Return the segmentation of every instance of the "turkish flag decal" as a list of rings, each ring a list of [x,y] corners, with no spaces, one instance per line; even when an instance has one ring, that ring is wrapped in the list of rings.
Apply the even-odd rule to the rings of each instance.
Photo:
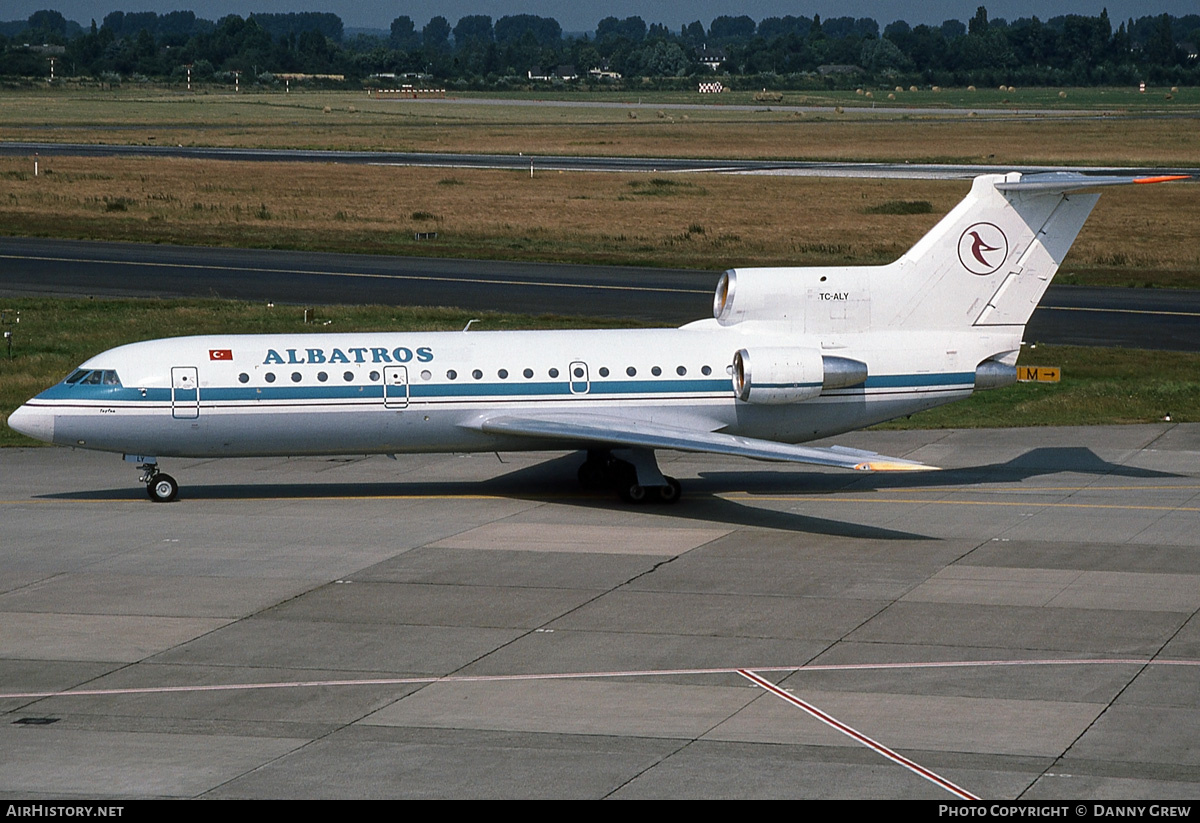
[[[233,357],[232,350],[224,349],[219,350],[209,350],[209,356],[211,361],[232,361]]]

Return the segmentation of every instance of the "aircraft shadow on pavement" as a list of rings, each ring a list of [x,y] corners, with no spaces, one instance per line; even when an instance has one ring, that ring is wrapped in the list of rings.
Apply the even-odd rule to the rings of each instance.
[[[622,502],[612,491],[583,491],[577,487],[575,475],[582,458],[579,454],[568,454],[482,481],[431,481],[361,482],[188,484],[185,476],[177,502],[164,505],[186,505],[188,501],[213,501],[250,502],[270,500],[393,498],[398,499],[428,497],[459,498],[465,503],[480,496],[553,503],[613,512],[616,524],[626,515],[645,514],[724,525],[747,526],[802,533],[869,539],[904,540],[930,540],[926,535],[759,507],[718,496],[729,491],[745,491],[760,476],[770,482],[761,489],[786,492],[794,489],[835,491],[855,479],[855,475],[806,473],[765,475],[748,464],[747,472],[723,473],[718,481],[704,476],[686,481],[684,499],[674,505],[650,504],[635,506]],[[141,486],[132,484],[114,488],[38,495],[38,499],[93,501],[142,501],[152,506]]]
[[[684,500],[671,506],[649,504],[632,508],[607,491],[587,492],[577,489],[574,476],[582,457],[578,454],[568,454],[481,481],[420,481],[370,482],[184,484],[179,501],[198,500],[257,501],[268,500],[441,497],[468,500],[477,496],[502,497],[612,511],[616,515],[639,513],[725,525],[747,526],[795,532],[870,539],[927,540],[926,535],[764,508],[755,504],[752,497],[795,494],[802,503],[804,496],[856,492],[1012,483],[1042,476],[1069,473],[1144,479],[1185,477],[1181,475],[1111,463],[1084,447],[1045,447],[1033,449],[1007,462],[929,472],[863,473],[805,470],[762,470],[749,461],[745,471],[701,471],[699,477],[685,480]],[[41,499],[122,501],[144,499],[144,491],[135,485],[110,489],[48,494]],[[739,491],[751,497],[745,501],[728,499],[722,495]]]
[[[701,472],[702,479],[730,488],[735,487],[750,494],[816,494],[849,491],[955,487],[967,485],[1008,484],[1050,475],[1077,474],[1144,479],[1161,478],[1180,478],[1189,476],[1107,462],[1086,447],[1043,447],[1033,449],[1007,462],[946,469],[934,472],[829,473],[791,472]]]

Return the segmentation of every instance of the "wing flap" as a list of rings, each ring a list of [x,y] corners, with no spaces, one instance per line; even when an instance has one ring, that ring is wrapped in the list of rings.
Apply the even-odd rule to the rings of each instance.
[[[657,448],[738,456],[767,461],[803,463],[865,471],[907,471],[936,470],[936,467],[866,451],[839,447],[812,447],[726,434],[700,428],[687,428],[602,415],[573,413],[556,415],[502,415],[484,419],[476,425],[483,432],[557,441],[576,441],[582,445]]]

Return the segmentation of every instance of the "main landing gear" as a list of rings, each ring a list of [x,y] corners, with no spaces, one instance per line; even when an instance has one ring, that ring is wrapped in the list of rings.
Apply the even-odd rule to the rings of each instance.
[[[625,502],[636,504],[652,503],[677,503],[681,496],[681,484],[674,478],[663,475],[659,469],[653,450],[640,448],[610,450],[589,450],[585,461],[578,470],[578,480],[584,489],[614,488]]]
[[[150,499],[155,502],[169,502],[175,499],[179,489],[177,481],[171,476],[161,472],[156,463],[146,463],[139,466],[142,471],[140,481],[146,484],[147,492]]]

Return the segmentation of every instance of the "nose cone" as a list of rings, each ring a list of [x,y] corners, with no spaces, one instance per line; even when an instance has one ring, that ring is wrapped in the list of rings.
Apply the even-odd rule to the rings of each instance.
[[[12,413],[8,418],[9,427],[21,433],[36,439],[48,442],[53,442],[54,426],[54,416],[51,410],[23,405]]]

